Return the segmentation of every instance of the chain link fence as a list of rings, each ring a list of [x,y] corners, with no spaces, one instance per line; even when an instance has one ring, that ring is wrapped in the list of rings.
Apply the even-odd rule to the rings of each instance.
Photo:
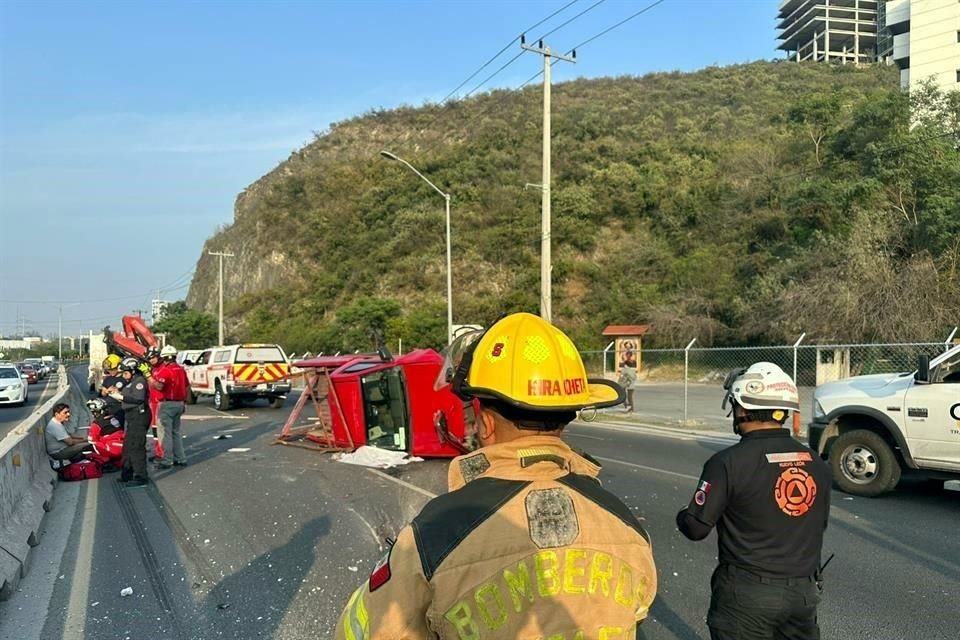
[[[888,344],[802,344],[763,346],[711,348],[691,347],[685,349],[642,349],[638,366],[638,382],[636,386],[637,417],[644,420],[727,430],[731,421],[719,411],[722,394],[720,387],[729,371],[745,368],[756,362],[765,361],[777,364],[797,382],[801,398],[801,413],[806,413],[811,405],[813,391],[817,385],[853,376],[914,371],[920,355],[935,357],[953,346],[954,332],[947,341]],[[614,350],[581,352],[589,375],[617,379]]]

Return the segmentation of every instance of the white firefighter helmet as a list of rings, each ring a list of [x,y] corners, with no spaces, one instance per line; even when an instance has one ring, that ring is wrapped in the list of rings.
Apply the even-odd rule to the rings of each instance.
[[[167,358],[172,359],[176,357],[178,352],[176,348],[172,345],[167,344],[160,351],[160,356],[163,358]]]
[[[760,410],[773,411],[778,410],[799,411],[799,394],[793,381],[778,365],[768,362],[758,362],[745,369],[731,372],[723,385],[726,392],[722,407],[726,408],[728,400],[748,410]]]

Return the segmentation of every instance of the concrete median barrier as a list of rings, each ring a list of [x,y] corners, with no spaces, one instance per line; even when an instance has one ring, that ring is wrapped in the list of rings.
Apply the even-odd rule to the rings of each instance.
[[[20,580],[28,571],[30,550],[38,544],[44,515],[51,508],[56,476],[51,467],[46,451],[43,430],[55,403],[63,401],[70,392],[67,370],[60,366],[57,391],[51,398],[9,433],[0,443],[0,600],[6,600],[14,593]]]

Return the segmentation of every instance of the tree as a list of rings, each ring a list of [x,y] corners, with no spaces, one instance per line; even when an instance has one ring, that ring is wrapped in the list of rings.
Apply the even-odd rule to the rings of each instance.
[[[177,301],[167,305],[163,319],[156,323],[152,329],[154,333],[165,333],[167,337],[167,342],[182,350],[187,349],[202,349],[210,346],[217,341],[217,322],[213,316],[199,311],[189,309],[184,301]]]

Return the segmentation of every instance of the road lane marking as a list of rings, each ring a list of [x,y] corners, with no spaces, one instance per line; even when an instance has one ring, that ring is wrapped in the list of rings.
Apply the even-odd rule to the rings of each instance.
[[[395,477],[389,475],[378,469],[366,468],[371,472],[411,490],[412,490],[431,499],[437,497],[437,495],[427,490]]]
[[[659,468],[647,466],[611,458],[596,456],[592,456],[601,461],[615,463],[639,469],[657,473],[671,475],[695,481],[700,477]]]
[[[379,548],[382,552],[383,548],[382,541],[381,541],[372,525],[364,518],[361,514],[351,507],[347,507],[348,511],[354,513],[364,524],[368,529]]]
[[[590,439],[602,441],[607,441],[607,439],[605,438],[583,434],[573,432],[569,432],[564,435],[576,437]]]
[[[72,578],[67,613],[64,626],[63,640],[84,640],[90,581],[92,574],[93,547],[96,535],[98,492],[100,481],[86,483],[87,489],[84,503],[80,534],[77,551],[77,558]]]

